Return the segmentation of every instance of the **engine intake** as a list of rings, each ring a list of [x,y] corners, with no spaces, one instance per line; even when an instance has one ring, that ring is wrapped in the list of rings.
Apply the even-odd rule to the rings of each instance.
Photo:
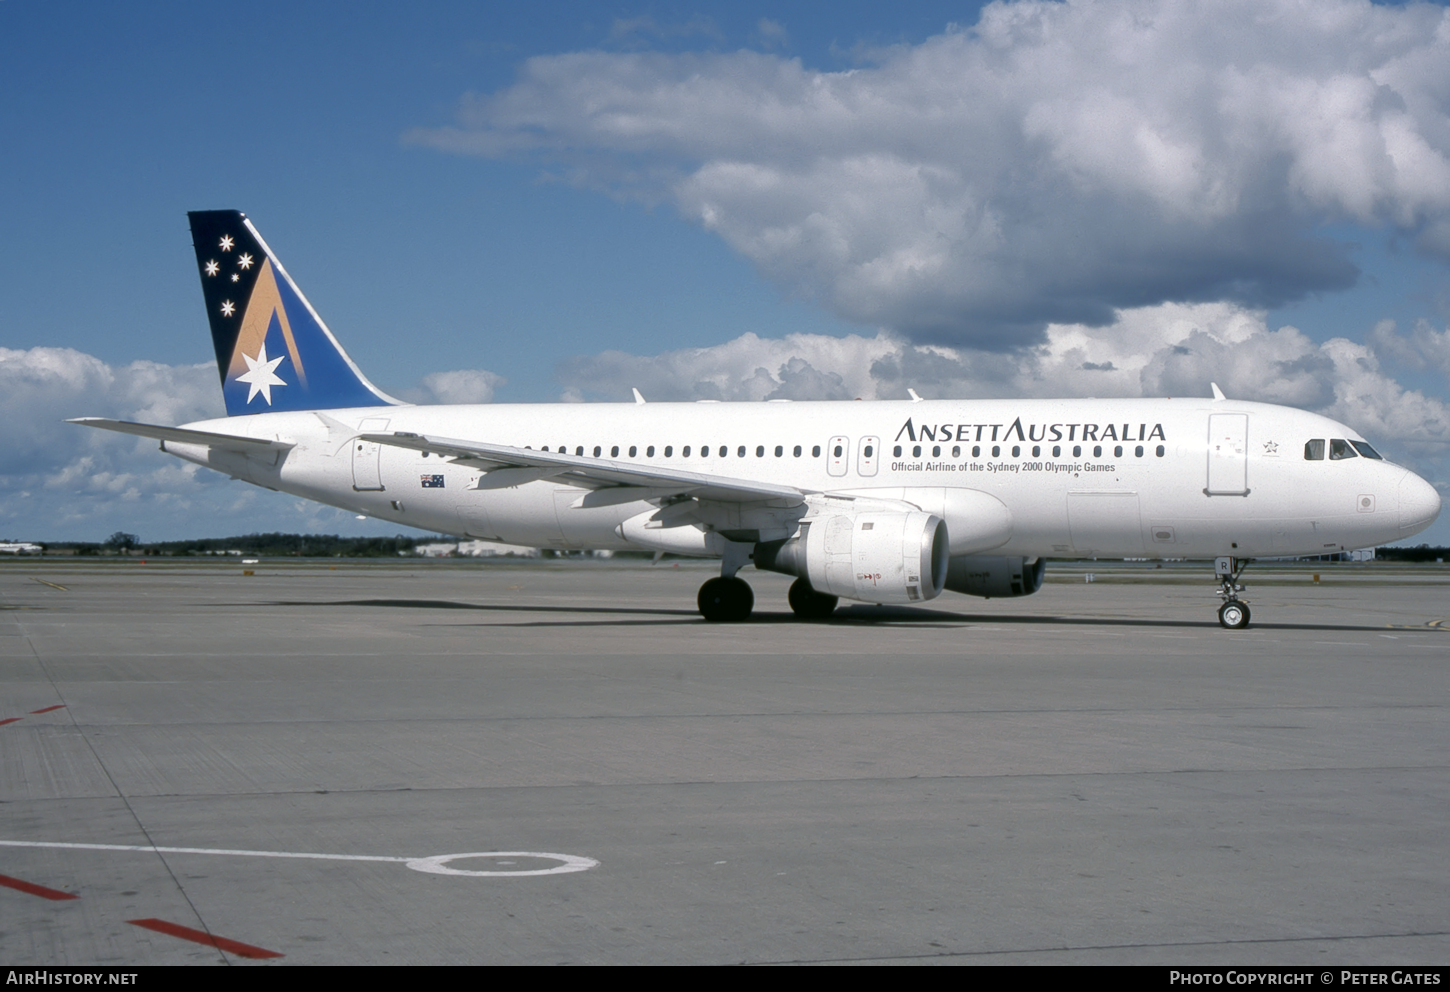
[[[947,580],[949,556],[948,528],[938,516],[923,512],[864,511],[852,513],[829,510],[801,522],[799,532],[788,540],[757,543],[754,558],[755,567],[806,578],[817,592],[867,602],[886,604],[904,604],[933,599],[941,593]]]

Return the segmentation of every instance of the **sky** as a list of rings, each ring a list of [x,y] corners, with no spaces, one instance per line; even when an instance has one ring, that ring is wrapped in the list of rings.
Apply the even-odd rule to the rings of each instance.
[[[107,4],[0,0],[0,538],[97,541],[120,529],[153,541],[265,531],[389,534],[398,528],[227,480],[133,441],[61,423],[86,414],[177,424],[223,413],[184,214],[192,209],[243,209],[360,366],[387,392],[418,402],[627,402],[636,386],[650,399],[902,398],[911,387],[926,397],[1207,395],[1214,380],[1231,396],[1297,406],[1335,416],[1450,494],[1450,25],[1444,5],[1272,0],[943,3],[392,3]],[[1450,520],[1411,541],[1450,545]]]

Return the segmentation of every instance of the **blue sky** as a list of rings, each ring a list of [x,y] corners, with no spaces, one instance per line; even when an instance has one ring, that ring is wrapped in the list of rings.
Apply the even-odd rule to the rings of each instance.
[[[423,400],[447,398],[430,375],[485,370],[493,401],[626,400],[632,384],[659,398],[757,398],[759,383],[800,395],[966,395],[1206,392],[1209,375],[1253,398],[1326,410],[1442,484],[1448,475],[1450,187],[1435,164],[1450,155],[1450,61],[1432,29],[1443,9],[1326,3],[1322,18],[1285,4],[1258,24],[1255,4],[1147,3],[1125,39],[1123,4],[993,5],[920,3],[632,4],[93,4],[0,0],[0,349],[0,411],[23,428],[0,468],[0,531],[21,539],[98,539],[119,528],[156,539],[263,529],[375,532],[393,529],[178,469],[141,447],[102,445],[54,422],[71,415],[207,416],[210,346],[190,255],[187,209],[244,209],[357,361],[385,390]],[[1390,176],[1373,146],[1408,136],[1419,159]],[[1195,333],[1194,362],[1172,360]],[[1425,537],[1450,544],[1446,523]]]

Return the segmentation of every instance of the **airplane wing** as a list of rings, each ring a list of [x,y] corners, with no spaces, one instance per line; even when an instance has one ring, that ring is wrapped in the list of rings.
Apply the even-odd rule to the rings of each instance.
[[[594,506],[639,499],[653,499],[685,494],[703,500],[738,503],[781,500],[788,506],[800,505],[809,490],[758,481],[692,472],[667,467],[541,451],[494,444],[398,432],[361,435],[364,441],[439,454],[486,470],[477,488],[487,489],[518,485],[545,478],[592,490],[577,505]]]
[[[294,447],[294,443],[209,432],[93,417],[71,418],[66,422],[166,441],[191,444],[206,445],[219,449],[246,452],[259,452],[263,450],[283,451]]]

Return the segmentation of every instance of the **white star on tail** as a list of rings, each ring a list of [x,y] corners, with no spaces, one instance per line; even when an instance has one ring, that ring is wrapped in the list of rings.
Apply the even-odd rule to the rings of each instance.
[[[264,342],[262,342],[258,356],[254,358],[242,354],[249,367],[248,371],[237,376],[237,381],[249,383],[250,388],[247,401],[248,405],[258,393],[262,394],[269,407],[272,402],[270,394],[272,385],[280,386],[288,384],[275,374],[276,367],[285,359],[285,355],[268,361]]]
[[[206,262],[205,271],[208,276],[214,276],[218,273],[219,269],[218,263],[213,260]]]
[[[245,270],[250,268],[253,263],[252,255],[243,253],[238,259],[238,263],[241,268]]]
[[[230,251],[233,246],[234,242],[233,238],[228,235],[222,237],[220,241],[220,248],[224,251]]]

